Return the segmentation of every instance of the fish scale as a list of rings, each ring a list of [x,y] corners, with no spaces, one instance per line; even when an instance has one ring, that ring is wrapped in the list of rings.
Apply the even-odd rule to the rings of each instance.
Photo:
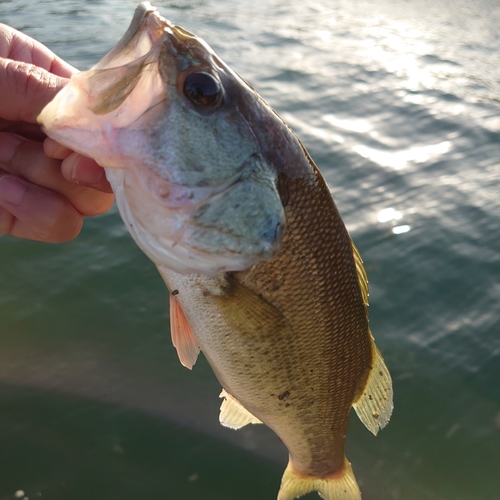
[[[346,416],[350,409],[359,379],[366,378],[372,357],[370,337],[355,272],[350,241],[343,224],[334,207],[329,191],[317,173],[323,196],[315,189],[314,203],[305,189],[291,189],[290,211],[296,212],[296,216],[287,212],[287,235],[283,242],[283,252],[274,261],[257,265],[255,270],[241,273],[242,283],[274,304],[291,323],[294,334],[301,340],[296,350],[287,353],[287,360],[294,368],[291,377],[295,381],[299,397],[309,392],[310,383],[302,380],[305,366],[315,366],[315,380],[312,385],[317,385],[318,404],[305,404],[302,420],[314,422],[317,427],[330,427],[332,432],[321,433],[318,445],[308,444],[316,449],[314,463],[299,471],[304,474],[328,475],[336,470],[336,466],[328,465],[319,468],[318,463],[327,464],[343,460],[343,442],[346,429]],[[292,286],[268,293],[265,278],[274,274],[281,274],[286,271]],[[306,204],[314,207],[315,218],[311,220],[301,208]],[[309,360],[304,363],[304,353],[308,354]],[[279,435],[287,445],[283,432]],[[339,275],[338,268],[347,270]],[[289,253],[299,258],[289,259]],[[293,463],[303,462],[297,457]],[[354,294],[355,300],[348,296]],[[335,397],[335,404],[330,404]]]
[[[232,308],[231,291],[217,295],[216,304],[205,294],[205,304],[194,308],[191,296],[182,299],[184,292],[180,292],[178,297],[203,351],[224,387],[252,413],[276,431],[290,451],[295,466],[302,475],[327,477],[343,466],[345,437],[349,412],[360,385],[364,386],[372,361],[371,335],[368,328],[366,310],[361,297],[350,239],[325,183],[318,171],[314,168],[315,182],[291,181],[289,187],[289,202],[286,208],[287,231],[282,243],[282,250],[273,261],[260,263],[250,270],[234,274],[234,279],[250,291],[276,308],[285,320],[281,329],[275,327],[264,332],[253,329],[260,345],[246,335],[235,335],[235,327],[224,322],[198,325],[197,318],[204,318],[204,308]],[[198,277],[193,284],[168,283],[170,288],[199,287],[204,278]],[[250,349],[254,352],[253,363],[242,362],[241,355]],[[307,203],[317,216],[312,221],[302,209]],[[285,389],[290,395],[285,403],[278,397]],[[304,168],[310,177],[308,159],[303,155]],[[317,400],[311,398],[311,388],[316,387]],[[283,284],[276,288],[277,279]],[[246,320],[250,323],[253,319],[250,315]],[[283,411],[290,414],[284,419]]]

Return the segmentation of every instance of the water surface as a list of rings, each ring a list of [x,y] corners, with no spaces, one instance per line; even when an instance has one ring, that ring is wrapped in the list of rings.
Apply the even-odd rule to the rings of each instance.
[[[199,0],[156,3],[164,16],[203,37],[241,75],[246,78],[295,130],[324,174],[369,272],[372,328],[394,379],[395,411],[389,426],[374,439],[353,416],[346,449],[366,500],[480,500],[500,498],[500,281],[500,35],[500,8],[495,1],[296,1]],[[21,488],[29,498],[113,500],[152,497],[172,500],[275,499],[286,455],[283,446],[270,431],[256,426],[236,432],[218,426],[219,385],[202,359],[191,373],[180,366],[169,340],[166,290],[152,265],[134,245],[114,209],[106,215],[89,220],[78,240],[57,247],[0,236],[0,500],[12,499]],[[34,36],[81,70],[90,67],[115,44],[131,21],[135,1],[83,1],[0,1],[0,20]]]

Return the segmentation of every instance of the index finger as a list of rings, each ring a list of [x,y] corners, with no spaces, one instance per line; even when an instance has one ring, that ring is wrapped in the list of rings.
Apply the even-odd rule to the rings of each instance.
[[[0,118],[12,121],[21,121],[29,123],[36,123],[36,118],[42,110],[55,96],[68,81],[32,64],[15,61],[10,59],[0,58]]]
[[[70,65],[56,55],[49,49],[41,43],[22,33],[4,24],[0,23],[0,57],[30,64],[40,67],[53,74],[61,77],[68,78],[78,70]]]

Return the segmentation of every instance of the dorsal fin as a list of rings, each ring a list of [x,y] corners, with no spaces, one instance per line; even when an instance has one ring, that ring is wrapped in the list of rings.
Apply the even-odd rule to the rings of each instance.
[[[373,346],[373,357],[372,368],[368,377],[365,388],[353,406],[358,416],[365,426],[375,435],[388,423],[393,409],[393,393],[391,376],[380,353],[372,340]],[[368,295],[369,295],[367,274],[364,268],[362,259],[359,252],[352,241],[353,255],[357,273],[362,299],[365,305],[368,306]]]
[[[363,423],[374,435],[388,423],[393,409],[393,394],[391,377],[382,357],[376,346],[373,344],[374,354],[373,365],[365,387],[359,398],[353,405],[358,416]]]
[[[365,306],[368,306],[369,301],[368,299],[369,293],[368,284],[368,280],[366,272],[364,268],[363,261],[360,254],[358,250],[354,244],[351,239],[354,260],[359,284],[362,297]]]
[[[232,429],[238,429],[248,424],[258,424],[263,423],[241,405],[237,399],[233,397],[223,389],[219,397],[224,398],[224,400],[221,405],[219,419],[221,424]]]
[[[170,297],[170,323],[172,342],[177,351],[181,364],[191,370],[196,362],[200,350],[190,326],[180,305],[175,297],[171,292]]]

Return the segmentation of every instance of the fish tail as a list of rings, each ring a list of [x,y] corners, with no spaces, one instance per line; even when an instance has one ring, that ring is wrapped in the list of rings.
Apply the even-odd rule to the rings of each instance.
[[[290,462],[285,470],[278,495],[278,500],[293,500],[313,491],[317,491],[324,500],[361,500],[361,494],[355,478],[350,464],[344,456],[344,465],[342,469],[329,477],[322,478],[303,475],[294,471]]]

